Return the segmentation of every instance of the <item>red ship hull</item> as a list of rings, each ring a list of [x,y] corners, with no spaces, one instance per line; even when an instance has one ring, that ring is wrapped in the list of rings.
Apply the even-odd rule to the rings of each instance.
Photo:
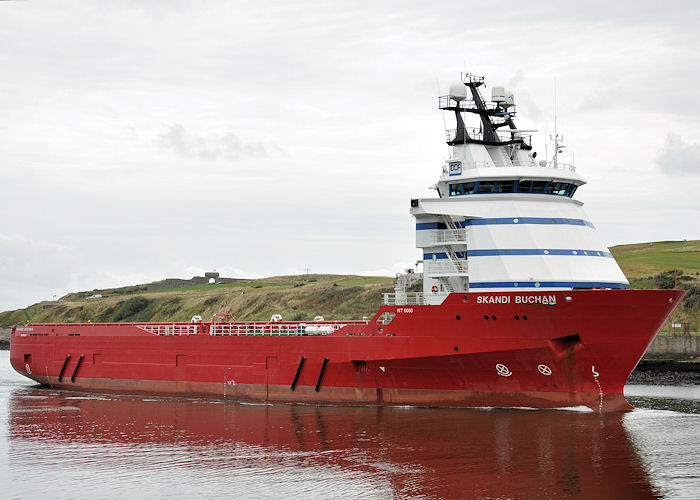
[[[230,323],[216,336],[211,323],[129,324],[34,324],[14,329],[11,338],[11,363],[16,371],[46,386],[90,391],[185,395],[269,402],[368,405],[554,407],[587,406],[597,411],[616,411],[630,408],[622,395],[624,383],[666,319],[682,299],[683,290],[576,290],[532,293],[453,293],[437,306],[383,306],[371,321],[350,322],[326,336],[274,334],[297,323]],[[378,318],[387,311],[396,315],[387,325]],[[259,335],[232,333],[243,325]]]

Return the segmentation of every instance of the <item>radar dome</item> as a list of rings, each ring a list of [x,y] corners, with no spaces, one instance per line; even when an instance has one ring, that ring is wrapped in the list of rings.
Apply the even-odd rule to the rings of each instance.
[[[500,103],[505,102],[506,98],[506,92],[504,87],[502,86],[495,86],[493,87],[492,88],[492,102]]]
[[[449,90],[449,94],[454,100],[459,101],[467,99],[467,92],[466,87],[462,82],[458,82],[450,85]]]

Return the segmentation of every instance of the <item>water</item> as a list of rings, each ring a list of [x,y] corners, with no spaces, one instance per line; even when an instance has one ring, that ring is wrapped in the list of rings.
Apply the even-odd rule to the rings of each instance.
[[[700,386],[680,387],[630,386],[627,399],[638,408],[625,414],[600,415],[585,411],[550,410],[375,408],[242,404],[192,399],[74,393],[41,388],[11,371],[8,352],[1,351],[0,364],[0,498],[10,498],[336,498],[700,498]]]

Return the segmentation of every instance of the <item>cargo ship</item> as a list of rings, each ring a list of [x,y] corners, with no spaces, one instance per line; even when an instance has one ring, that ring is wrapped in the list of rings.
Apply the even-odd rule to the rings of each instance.
[[[76,324],[28,324],[11,329],[11,363],[16,371],[46,386],[76,390],[196,396],[260,402],[448,407],[587,407],[599,412],[629,409],[622,393],[625,382],[664,322],[685,295],[681,290],[629,290],[629,283],[574,194],[585,182],[573,165],[559,161],[564,144],[555,130],[552,158],[539,160],[532,146],[532,130],[518,129],[514,121],[516,112],[514,94],[501,86],[492,87],[490,102],[483,97],[484,77],[467,73],[438,100],[439,107],[456,125],[445,132],[449,153],[434,188],[435,197],[410,199],[410,211],[416,222],[416,246],[423,253],[415,268],[397,275],[394,292],[383,295],[376,314],[371,319],[340,321],[285,321],[277,314],[268,321],[241,321],[228,314],[215,315],[209,322],[195,316],[190,322]]]

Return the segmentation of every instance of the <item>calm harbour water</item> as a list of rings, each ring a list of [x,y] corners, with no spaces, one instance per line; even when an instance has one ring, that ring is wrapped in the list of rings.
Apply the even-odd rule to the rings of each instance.
[[[630,386],[625,394],[637,410],[623,414],[600,415],[584,411],[548,410],[377,408],[243,404],[193,399],[75,393],[40,388],[11,370],[8,351],[0,351],[0,498],[337,498],[700,498],[700,387]]]

